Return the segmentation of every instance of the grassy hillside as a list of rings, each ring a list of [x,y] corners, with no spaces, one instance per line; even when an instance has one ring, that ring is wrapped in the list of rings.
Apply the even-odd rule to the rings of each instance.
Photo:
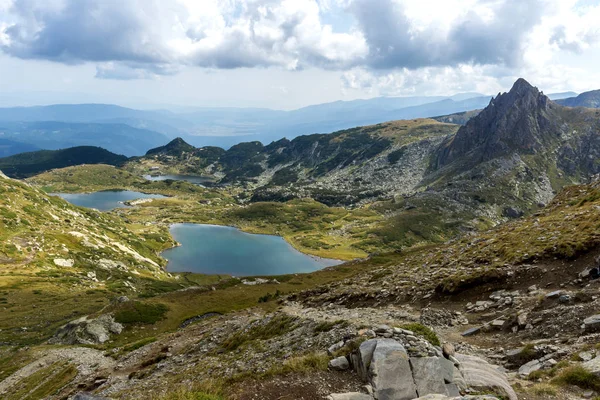
[[[15,178],[24,178],[56,168],[62,168],[75,165],[88,164],[98,164],[121,165],[127,160],[127,157],[115,154],[98,147],[81,146],[83,147],[75,147],[62,150],[42,150],[33,152],[18,154],[10,157],[0,158],[0,169],[8,176]]]
[[[0,291],[5,312],[0,314],[0,342],[24,342],[45,337],[62,322],[76,315],[92,312],[107,304],[117,294],[154,293],[157,287],[172,281],[162,269],[165,261],[157,256],[157,252],[173,244],[167,232],[159,227],[147,227],[143,236],[138,236],[119,219],[111,215],[73,206],[57,197],[50,196],[40,190],[21,182],[0,176]]]

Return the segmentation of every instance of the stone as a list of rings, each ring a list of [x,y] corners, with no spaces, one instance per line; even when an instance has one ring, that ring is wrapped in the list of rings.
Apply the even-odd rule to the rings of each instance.
[[[334,359],[330,360],[329,364],[329,368],[335,370],[339,371],[343,371],[349,369],[350,365],[346,357],[342,356]]]
[[[547,294],[546,294],[545,298],[548,299],[558,298],[563,292],[562,290],[558,290],[556,291],[551,292]]]
[[[75,395],[72,399],[73,400],[111,400],[110,398],[101,396],[97,396],[87,393],[83,393],[83,392]]]
[[[466,337],[474,335],[480,332],[481,331],[481,327],[473,327],[475,328],[470,328],[463,332],[462,333],[461,335]]]
[[[486,361],[478,357],[474,356],[465,355],[457,353],[456,357],[460,362],[460,371],[464,380],[464,384],[467,388],[459,387],[463,389],[469,388],[478,392],[493,392],[503,396],[510,400],[518,400],[516,394],[508,382],[506,374],[498,370],[498,368],[490,364]]]
[[[58,329],[54,336],[48,342],[52,344],[67,344],[71,345],[78,344],[99,344],[104,343],[109,340],[111,334],[120,334],[123,328],[121,324],[117,323],[112,316],[108,314],[104,314],[94,319],[88,319],[86,316],[70,322]]]
[[[593,374],[599,377],[600,377],[600,356],[598,356],[593,359],[585,362],[582,364],[583,368],[584,368]]]
[[[414,357],[410,359],[410,365],[412,368],[412,372],[418,395],[422,396],[428,394],[447,394],[445,385],[446,383],[444,378],[447,374],[438,357]]]
[[[454,346],[450,343],[447,342],[443,344],[442,348],[442,352],[444,356],[444,357],[448,358],[455,355],[455,350]]]
[[[594,315],[589,317],[584,320],[584,330],[587,332],[595,332],[600,331],[600,314],[598,315]]]
[[[586,362],[592,360],[594,357],[595,353],[591,351],[583,351],[585,352],[580,352],[578,355],[580,359],[584,362]]]
[[[527,324],[527,320],[528,314],[526,313],[522,313],[517,316],[517,323],[519,327],[524,328],[525,328]]]
[[[563,304],[568,303],[572,300],[571,296],[567,294],[564,294],[559,297],[559,302]]]
[[[356,392],[348,392],[350,393],[332,394],[327,397],[328,400],[373,400],[373,397],[367,394],[360,393]]]
[[[377,400],[411,400],[417,397],[416,387],[410,365],[408,355],[404,347],[396,341],[391,339],[381,339],[377,341],[376,345],[369,368],[370,380]]]
[[[491,325],[492,327],[497,329],[501,329],[506,323],[506,321],[501,319],[497,319],[493,321],[492,320]]]
[[[328,354],[331,355],[332,355],[339,350],[344,347],[344,341],[341,341],[334,344],[328,348]]]
[[[539,360],[533,360],[523,365],[519,368],[518,373],[521,377],[525,378],[530,375],[529,374],[542,368],[542,365]]]
[[[68,259],[56,258],[58,259],[54,259],[53,261],[55,265],[61,267],[65,267],[69,268],[74,266],[74,262],[76,262],[72,259]]]
[[[353,366],[355,370],[363,381],[366,382],[368,381],[368,373],[371,362],[375,349],[377,345],[377,339],[371,339],[361,343],[359,348],[357,354],[353,354],[351,359]]]

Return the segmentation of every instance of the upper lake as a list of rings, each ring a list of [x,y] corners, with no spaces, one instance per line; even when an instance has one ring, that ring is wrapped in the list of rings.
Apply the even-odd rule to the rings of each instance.
[[[190,272],[206,274],[227,274],[240,277],[247,276],[282,275],[288,274],[313,272],[328,266],[342,264],[339,260],[324,259],[307,255],[295,249],[281,237],[268,235],[249,234],[232,227],[197,224],[173,224],[171,228],[171,235],[182,245],[162,252],[162,256],[168,260],[167,270],[171,272]]]
[[[138,199],[155,198],[164,198],[165,196],[154,194],[147,194],[139,192],[123,190],[110,190],[108,191],[101,191],[90,193],[78,193],[74,194],[54,193],[56,195],[75,205],[90,208],[96,209],[100,211],[108,211],[120,207],[125,207],[124,202]]]
[[[160,175],[158,176],[144,175],[144,178],[151,181],[162,181],[167,180],[186,181],[193,184],[201,185],[213,182],[212,178],[201,177],[203,176],[185,175],[177,175]]]

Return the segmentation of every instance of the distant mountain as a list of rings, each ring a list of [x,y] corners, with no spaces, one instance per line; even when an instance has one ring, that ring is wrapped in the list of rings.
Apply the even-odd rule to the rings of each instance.
[[[170,142],[166,145],[151,149],[147,151],[146,156],[155,155],[159,155],[180,156],[186,152],[192,152],[196,150],[195,147],[187,143],[181,138],[176,138]]]
[[[600,90],[591,91],[582,93],[576,97],[572,97],[556,101],[560,104],[569,107],[579,107],[596,108],[600,108]]]
[[[119,124],[160,133],[167,137],[158,142],[144,143],[129,139],[119,141],[124,145],[133,147],[122,150],[111,147],[110,143],[97,141],[101,134],[92,135],[83,142],[74,142],[44,145],[52,149],[78,145],[97,145],[113,151],[119,150],[127,155],[140,155],[170,139],[180,137],[196,147],[213,146],[228,148],[238,143],[256,141],[266,144],[284,138],[292,139],[298,136],[316,133],[327,133],[394,120],[435,117],[481,109],[487,106],[491,97],[477,93],[463,93],[451,96],[383,97],[317,104],[295,110],[285,111],[260,108],[180,108],[175,111],[157,110],[138,110],[106,104],[73,104],[31,107],[0,108],[0,126],[10,123],[27,123],[45,121],[86,124]],[[574,94],[569,92],[550,95],[555,98]]]
[[[5,138],[33,145],[39,148],[51,150],[80,146],[98,146],[113,152],[129,156],[142,155],[149,149],[166,142],[168,137],[160,133],[150,130],[134,128],[124,124],[72,123],[45,121],[40,122],[4,122],[0,130]]]
[[[554,101],[562,99],[564,99],[572,97],[577,97],[578,93],[570,91],[569,92],[565,92],[548,94],[546,96],[550,99]]]
[[[30,152],[34,151],[39,150],[39,147],[31,144],[18,142],[16,141],[5,139],[0,138],[0,157],[6,157],[17,154],[26,152]]]
[[[119,166],[125,163],[128,159],[127,157],[115,154],[98,147],[82,146],[59,150],[43,150],[32,152],[19,154],[4,158],[0,158],[0,171],[12,178],[25,178],[48,170],[83,164],[105,164]]]

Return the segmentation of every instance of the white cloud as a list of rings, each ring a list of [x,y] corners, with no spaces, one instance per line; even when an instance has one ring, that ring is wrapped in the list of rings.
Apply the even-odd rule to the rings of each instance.
[[[173,75],[190,66],[208,69],[229,69],[276,68],[293,71],[314,68],[341,73],[343,89],[368,94],[448,94],[459,91],[475,91],[493,93],[507,87],[514,78],[523,76],[535,83],[553,88],[583,90],[590,87],[596,76],[600,38],[600,6],[599,1],[556,0],[111,0],[0,0],[0,52],[25,60],[46,60],[71,65],[91,63],[96,67],[96,77],[106,79],[152,79]],[[336,20],[336,27],[325,21]]]

